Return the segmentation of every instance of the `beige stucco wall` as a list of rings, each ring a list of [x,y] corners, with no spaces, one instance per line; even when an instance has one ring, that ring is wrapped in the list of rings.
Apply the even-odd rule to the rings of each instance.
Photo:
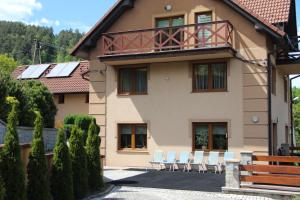
[[[65,99],[64,104],[59,104],[58,101],[58,95],[54,94],[54,98],[55,106],[56,104],[58,110],[56,115],[55,120],[56,127],[60,127],[63,125],[63,121],[65,116],[71,114],[82,114],[87,115],[88,113],[89,105],[90,104],[86,103],[86,96],[85,92],[84,94],[76,93],[78,94],[65,94]]]
[[[115,68],[110,66],[107,70],[107,80],[106,84],[107,94],[107,142],[106,147],[109,154],[106,155],[107,164],[113,166],[127,165],[136,166],[146,166],[152,155],[157,148],[165,151],[174,150],[178,152],[184,150],[192,152],[192,122],[211,121],[224,121],[228,122],[229,134],[229,150],[236,151],[243,148],[243,108],[242,63],[235,59],[229,60],[228,75],[228,92],[210,93],[191,93],[192,89],[192,79],[190,71],[190,66],[188,62],[161,63],[151,64],[149,68],[148,95],[138,96],[117,96],[117,82],[115,74]],[[148,124],[148,151],[143,153],[117,152],[117,123],[140,123],[144,122]]]
[[[148,91],[149,95],[143,96],[129,96],[125,97],[117,96],[117,83],[115,71],[115,67],[100,63],[97,57],[101,54],[101,40],[98,41],[97,47],[92,50],[89,55],[91,69],[90,80],[90,97],[89,114],[94,115],[101,126],[101,134],[102,140],[101,151],[106,157],[107,165],[124,166],[141,166],[146,165],[155,149],[180,151],[185,150],[191,151],[192,143],[191,121],[229,121],[229,149],[238,153],[242,150],[252,150],[256,153],[268,153],[268,123],[267,116],[268,112],[267,95],[267,75],[266,64],[267,54],[266,35],[255,30],[254,25],[219,1],[215,0],[187,0],[183,1],[173,0],[164,1],[158,0],[136,0],[134,8],[122,15],[119,19],[107,32],[134,30],[154,27],[155,17],[184,15],[186,24],[193,24],[196,12],[213,11],[213,20],[228,20],[234,25],[234,47],[239,57],[261,65],[245,63],[235,58],[230,59],[228,80],[229,92],[219,93],[209,93],[195,94],[191,93],[192,84],[187,61],[150,64]],[[143,153],[123,152],[117,152],[117,122],[148,122],[148,151]],[[283,106],[285,119],[287,106],[278,99],[278,103],[275,102],[273,106],[276,113],[280,113],[274,105]],[[174,7],[171,12],[164,11],[165,4],[170,4]],[[258,123],[252,123],[252,116],[260,117]]]

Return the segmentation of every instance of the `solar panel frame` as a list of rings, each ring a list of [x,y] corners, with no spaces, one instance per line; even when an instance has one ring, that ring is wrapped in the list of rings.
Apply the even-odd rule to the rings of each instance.
[[[38,79],[45,71],[50,65],[51,64],[40,64],[38,65],[29,65],[26,69],[18,78],[21,79]]]

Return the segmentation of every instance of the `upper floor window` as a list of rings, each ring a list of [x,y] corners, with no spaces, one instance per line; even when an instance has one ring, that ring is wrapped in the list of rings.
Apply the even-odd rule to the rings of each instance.
[[[227,64],[225,63],[211,63],[209,64],[194,64],[193,69],[193,92],[211,92],[226,91],[227,89]]]
[[[212,13],[210,12],[206,12],[204,13],[200,13],[196,14],[196,24],[201,24],[196,27],[196,28],[198,31],[198,36],[197,47],[207,47],[211,46],[212,42],[212,24],[209,23],[212,22]]]
[[[156,21],[156,28],[166,28],[164,29],[159,29],[157,32],[156,41],[156,45],[159,51],[160,50],[175,50],[179,48],[180,44],[183,40],[184,36],[182,31],[178,31],[179,29],[180,28],[175,26],[180,26],[184,25],[184,16],[175,16],[177,17],[157,18]],[[160,44],[163,47],[159,47]]]
[[[119,68],[118,75],[118,94],[129,95],[140,95],[147,94],[147,80],[148,82],[147,75],[147,67],[139,67],[137,68]]]

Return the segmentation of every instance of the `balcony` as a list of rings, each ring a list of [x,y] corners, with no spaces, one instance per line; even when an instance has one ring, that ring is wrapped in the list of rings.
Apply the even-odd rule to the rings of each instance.
[[[125,64],[120,60],[127,61],[134,59],[141,59],[144,63],[146,59],[150,58],[167,57],[172,58],[180,56],[197,57],[196,55],[200,52],[202,54],[222,51],[227,50],[233,51],[233,25],[228,21],[218,21],[206,23],[179,26],[138,30],[122,32],[108,33],[101,34],[101,55],[98,57],[104,62],[115,61],[107,64]],[[170,61],[173,59],[165,59],[161,61]]]

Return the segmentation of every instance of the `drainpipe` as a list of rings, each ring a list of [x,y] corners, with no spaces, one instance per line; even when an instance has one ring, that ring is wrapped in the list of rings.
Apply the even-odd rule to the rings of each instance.
[[[291,127],[291,147],[294,147],[294,118],[293,113],[294,115],[293,110],[293,102],[292,83],[293,80],[300,77],[300,75],[298,75],[292,78],[290,78],[290,111]]]
[[[272,136],[272,101],[272,68],[271,57],[272,53],[268,53],[267,59],[267,63],[268,79],[268,149],[269,155],[274,155],[272,141],[273,137]]]

